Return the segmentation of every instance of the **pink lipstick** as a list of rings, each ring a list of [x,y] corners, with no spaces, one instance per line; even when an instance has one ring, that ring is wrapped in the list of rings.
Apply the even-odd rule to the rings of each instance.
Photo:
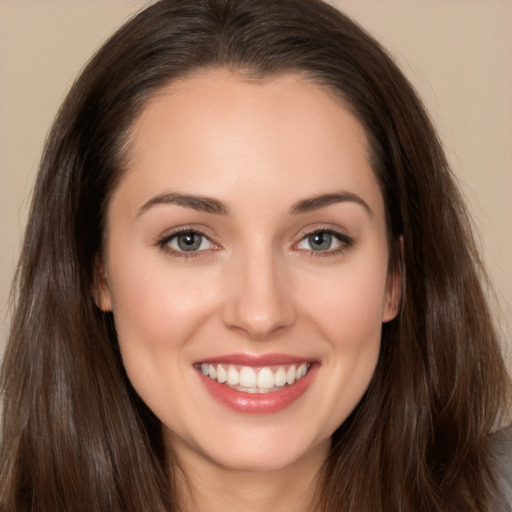
[[[201,380],[210,394],[221,403],[236,412],[252,414],[260,414],[280,412],[298,399],[305,393],[315,376],[319,365],[313,361],[304,358],[282,354],[257,355],[251,354],[231,354],[202,360],[194,365]]]

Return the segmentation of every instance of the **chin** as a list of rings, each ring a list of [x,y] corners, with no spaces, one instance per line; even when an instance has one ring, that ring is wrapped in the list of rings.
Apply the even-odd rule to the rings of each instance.
[[[230,471],[249,472],[275,472],[290,469],[302,462],[312,463],[320,465],[325,459],[331,447],[331,441],[330,437],[319,442],[311,439],[311,436],[302,436],[286,431],[285,432],[273,435],[268,432],[251,433],[247,436],[240,435],[236,436],[224,435],[217,437],[215,443],[195,448],[199,455],[207,458],[214,464]]]

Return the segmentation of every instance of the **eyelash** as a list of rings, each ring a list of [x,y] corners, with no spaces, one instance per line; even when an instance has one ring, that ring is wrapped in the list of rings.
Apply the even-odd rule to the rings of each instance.
[[[208,253],[219,248],[209,237],[200,231],[193,228],[184,227],[158,239],[156,244],[164,253],[183,258],[195,258],[204,256]],[[300,252],[308,252],[311,257],[326,257],[338,255],[343,253],[355,245],[355,238],[330,228],[317,228],[302,235],[299,241],[292,246]],[[210,242],[215,247],[212,249],[205,249],[192,251],[176,250],[168,245],[174,239],[184,234],[189,235],[197,235]],[[321,250],[303,249],[299,249],[298,245],[309,239],[307,238],[318,234],[323,234],[331,236],[339,242],[339,245],[333,249]]]
[[[339,243],[339,245],[333,249],[322,250],[302,249],[297,250],[308,252],[311,257],[330,257],[342,254],[343,253],[351,248],[355,245],[355,239],[347,234],[338,231],[331,228],[323,228],[319,227],[302,235],[300,241],[293,246],[296,247],[301,243],[308,239],[308,238],[317,234],[324,234],[329,235],[336,239]]]
[[[183,258],[195,258],[205,256],[209,251],[216,250],[219,248],[207,235],[196,229],[187,227],[183,227],[175,231],[168,235],[166,235],[157,240],[157,244],[164,253]],[[216,248],[212,249],[206,249],[194,251],[185,251],[177,250],[169,246],[169,243],[174,239],[181,235],[197,235],[210,242]]]

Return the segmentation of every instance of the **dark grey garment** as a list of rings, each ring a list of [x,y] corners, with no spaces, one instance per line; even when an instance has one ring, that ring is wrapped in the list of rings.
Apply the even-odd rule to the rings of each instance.
[[[492,445],[495,456],[496,466],[496,473],[498,477],[498,481],[500,490],[500,508],[495,512],[512,512],[512,425],[507,428],[500,431],[493,436]]]

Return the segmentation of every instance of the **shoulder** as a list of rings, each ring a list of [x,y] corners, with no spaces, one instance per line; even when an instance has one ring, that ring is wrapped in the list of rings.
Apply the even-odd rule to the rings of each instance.
[[[502,508],[498,512],[512,512],[512,425],[498,432],[492,437],[491,444],[495,460],[496,473],[501,496]]]

